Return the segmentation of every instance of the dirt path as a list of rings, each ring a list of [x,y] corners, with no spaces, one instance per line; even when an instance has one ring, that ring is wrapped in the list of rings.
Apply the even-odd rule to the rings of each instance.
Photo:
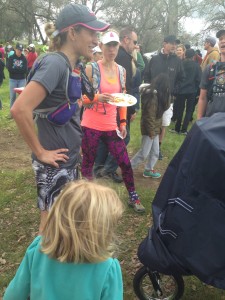
[[[1,129],[0,148],[0,169],[3,170],[15,170],[20,168],[23,169],[30,168],[31,166],[31,160],[30,158],[31,152],[19,133],[8,130]]]
[[[18,131],[14,131],[1,129],[0,150],[0,170],[9,170],[24,169],[31,168],[31,151],[26,144]],[[143,163],[138,169],[134,171],[135,182],[136,186],[140,186],[145,187],[147,182],[153,190],[156,190],[160,182],[160,179],[154,179],[144,178],[142,175],[144,167]],[[166,161],[159,161],[157,164],[157,169],[161,174],[165,174],[164,173],[167,163]],[[133,153],[129,153],[130,157],[131,157]]]

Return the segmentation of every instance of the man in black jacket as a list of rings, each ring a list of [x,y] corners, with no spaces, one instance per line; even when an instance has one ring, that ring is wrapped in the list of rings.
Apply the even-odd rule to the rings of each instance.
[[[160,52],[156,55],[152,57],[145,71],[144,82],[149,83],[157,76],[162,73],[168,74],[170,82],[170,86],[171,102],[173,102],[173,97],[176,93],[179,88],[180,84],[185,77],[181,59],[176,56],[175,52],[177,41],[176,37],[174,35],[170,35],[164,38],[163,47]],[[170,124],[172,116],[172,104],[171,107],[164,113],[162,123],[162,128],[161,133],[159,138],[160,146],[165,134],[166,129]],[[161,150],[159,154],[159,159],[163,159],[162,158]]]
[[[177,92],[176,104],[177,104],[175,129],[170,131],[174,132],[179,133],[186,135],[189,122],[190,122],[195,105],[195,100],[197,92],[201,79],[201,69],[198,63],[194,62],[195,51],[192,49],[187,49],[185,53],[185,58],[183,61],[183,66],[185,74],[185,80],[180,84],[180,88]],[[185,116],[183,120],[183,115],[185,109]]]
[[[175,52],[176,46],[176,37],[172,35],[165,38],[163,43],[163,47],[159,53],[151,58],[147,67],[146,68],[144,79],[146,83],[150,83],[153,79],[161,73],[165,73],[168,74],[170,81],[170,92],[172,96],[176,93],[176,89],[182,80],[184,76],[183,68],[182,65],[182,61],[178,58],[174,52]]]
[[[132,94],[132,76],[133,78],[132,69],[132,54],[135,49],[137,46],[137,35],[133,30],[132,28],[126,27],[120,31],[120,47],[118,53],[118,54],[115,60],[118,64],[124,67],[126,71],[126,89],[128,94]],[[135,106],[131,106],[127,108],[127,117],[128,131],[130,128],[130,121],[134,120],[136,115]],[[127,145],[129,141],[130,140],[128,140]]]

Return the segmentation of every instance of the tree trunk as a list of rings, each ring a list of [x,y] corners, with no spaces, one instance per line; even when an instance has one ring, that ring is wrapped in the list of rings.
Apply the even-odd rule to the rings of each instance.
[[[46,40],[44,38],[39,25],[38,24],[38,23],[35,17],[34,18],[35,26],[40,36],[40,38],[42,42],[43,45],[46,44]]]
[[[31,44],[32,42],[32,27],[29,27],[28,36],[28,44]]]
[[[168,13],[168,35],[173,35],[177,36],[178,32],[178,1],[176,0],[169,0]]]

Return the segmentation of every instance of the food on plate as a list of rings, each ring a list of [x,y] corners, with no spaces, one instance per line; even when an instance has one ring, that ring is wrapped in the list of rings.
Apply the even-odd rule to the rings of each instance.
[[[113,100],[112,101],[116,103],[126,103],[131,104],[133,103],[133,99],[128,97],[126,97],[126,94],[122,94],[122,98],[121,96],[114,96]]]
[[[134,105],[137,101],[137,99],[131,95],[123,93],[115,93],[110,95],[114,96],[113,97],[112,101],[111,99],[107,102],[110,104],[118,106],[130,106]]]

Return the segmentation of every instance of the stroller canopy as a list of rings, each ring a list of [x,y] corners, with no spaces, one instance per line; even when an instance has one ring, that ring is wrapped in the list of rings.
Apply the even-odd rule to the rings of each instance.
[[[183,275],[191,274],[195,275],[204,282],[219,288],[225,289],[225,113],[217,113],[209,118],[204,118],[196,122],[187,136],[181,147],[169,165],[161,182],[152,205],[154,226],[149,230],[149,234],[139,247],[138,251],[138,255],[141,262],[152,269],[167,274],[173,274],[177,272]]]

